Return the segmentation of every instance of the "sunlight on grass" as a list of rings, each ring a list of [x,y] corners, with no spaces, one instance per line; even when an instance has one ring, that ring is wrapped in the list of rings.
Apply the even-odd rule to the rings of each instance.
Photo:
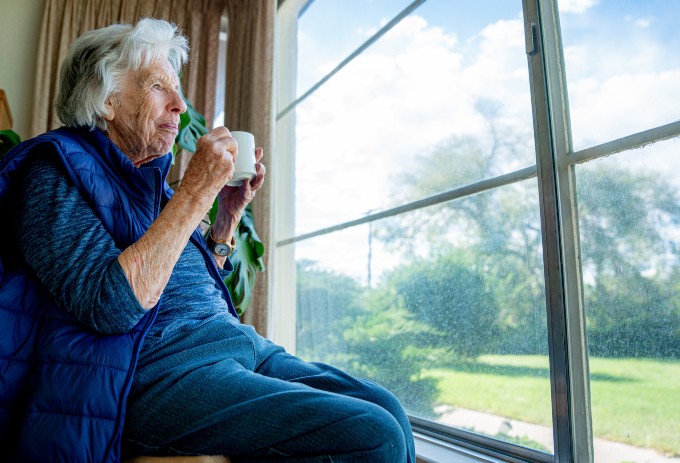
[[[482,411],[544,425],[551,426],[551,411],[548,357],[532,356],[481,356],[477,363],[454,369],[436,369],[428,370],[429,375],[439,380],[439,402],[443,404]]]
[[[648,359],[612,359],[590,358],[591,396],[594,432],[597,437],[628,443],[640,447],[653,448],[661,452],[673,455],[680,455],[680,440],[678,436],[680,429],[680,362]]]
[[[644,448],[651,448],[670,455],[680,455],[680,441],[677,437],[680,423],[680,362],[649,359],[614,359],[590,358],[591,392],[594,434],[598,437]],[[548,358],[543,356],[510,356],[491,355],[480,357],[477,362],[444,369],[429,369],[427,375],[437,379],[439,383],[439,403],[457,407],[486,412],[531,423],[552,426]]]

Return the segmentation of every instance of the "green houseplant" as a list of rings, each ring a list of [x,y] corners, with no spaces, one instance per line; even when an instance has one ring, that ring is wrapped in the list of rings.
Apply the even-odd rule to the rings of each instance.
[[[250,304],[253,290],[256,280],[257,273],[265,270],[263,258],[265,248],[256,232],[251,205],[247,205],[236,231],[236,250],[230,258],[234,268],[233,272],[225,279],[225,283],[230,291],[235,307],[239,315],[243,314]],[[187,106],[187,111],[180,116],[180,128],[173,151],[173,160],[179,147],[191,153],[195,153],[197,140],[208,131],[204,117],[197,111],[186,97],[182,94]],[[217,211],[217,199],[216,199],[207,217],[208,225],[213,224]]]
[[[0,159],[2,159],[7,152],[14,146],[20,142],[20,138],[18,134],[11,130],[0,130]]]

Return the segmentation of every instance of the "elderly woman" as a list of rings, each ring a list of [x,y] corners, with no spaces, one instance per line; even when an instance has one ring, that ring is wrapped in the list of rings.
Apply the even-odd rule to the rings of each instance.
[[[147,18],[136,25],[115,25],[86,33],[74,42],[63,64],[56,108],[64,127],[22,143],[8,154],[0,166],[0,213],[13,222],[2,230],[0,272],[0,366],[2,395],[0,425],[3,452],[18,461],[115,461],[135,455],[228,455],[233,461],[350,462],[415,462],[413,440],[408,420],[398,401],[382,387],[319,363],[306,363],[239,322],[222,278],[232,269],[228,256],[216,249],[215,243],[231,243],[242,212],[264,182],[263,151],[257,148],[257,177],[237,188],[225,185],[233,175],[238,146],[226,127],[218,127],[200,139],[182,181],[174,194],[165,182],[181,114],[187,109],[180,93],[179,70],[187,58],[187,41],[171,23]],[[217,196],[220,208],[206,242],[197,227]]]

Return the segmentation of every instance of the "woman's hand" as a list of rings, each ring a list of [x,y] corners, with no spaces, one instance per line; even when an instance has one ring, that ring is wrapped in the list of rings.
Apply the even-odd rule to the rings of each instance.
[[[198,139],[196,151],[191,158],[181,181],[178,192],[183,191],[195,199],[201,201],[206,206],[205,213],[209,209],[215,197],[232,177],[234,173],[234,161],[237,149],[237,142],[226,127],[217,127]]]
[[[257,190],[263,185],[266,171],[265,167],[260,161],[263,156],[263,149],[259,147],[255,149],[256,169],[256,175],[250,182],[244,181],[241,186],[233,187],[226,185],[221,190],[218,195],[218,216],[224,214],[240,218],[244,209],[253,199]]]
[[[230,241],[235,234],[243,212],[246,207],[253,199],[257,190],[262,186],[266,170],[263,164],[259,162],[263,155],[263,149],[259,147],[255,151],[256,163],[256,175],[250,182],[244,181],[241,186],[236,187],[224,186],[218,196],[218,210],[211,232],[213,239],[225,241]],[[223,268],[227,257],[214,255],[215,260],[219,268]]]
[[[253,199],[257,190],[263,185],[266,171],[265,166],[260,162],[263,156],[263,149],[259,147],[255,149],[256,169],[256,175],[251,181],[245,181],[239,186],[229,186],[225,184],[234,175],[233,165],[228,177],[224,180],[224,184],[218,195],[218,210],[211,232],[213,239],[224,241],[230,241],[235,234],[243,213],[246,207]],[[215,260],[219,268],[222,269],[227,257],[214,255]]]
[[[266,169],[260,161],[263,156],[263,150],[260,146],[255,151],[256,165],[256,176],[249,182],[245,182],[239,187],[230,187],[225,184],[234,176],[234,162],[237,155],[237,142],[226,127],[217,127],[198,140],[196,151],[192,157],[182,179],[179,190],[184,190],[193,197],[203,199],[210,206],[217,194],[219,201],[218,216],[226,215],[230,216],[238,222],[244,209],[253,199],[257,190],[263,185]]]

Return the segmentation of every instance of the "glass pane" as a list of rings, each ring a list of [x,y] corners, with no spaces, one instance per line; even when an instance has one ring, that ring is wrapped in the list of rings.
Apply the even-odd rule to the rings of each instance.
[[[482,194],[299,242],[296,246],[297,280],[297,354],[307,359],[331,363],[362,377],[372,378],[396,393],[410,414],[446,425],[547,452],[553,449],[545,300],[543,281],[542,251],[536,180],[532,179]]]
[[[301,234],[365,216],[370,211],[381,210],[535,164],[528,74],[520,0],[485,2],[474,7],[466,0],[429,0],[296,107],[296,234]],[[338,42],[327,30],[306,31],[301,23],[300,28],[311,39]],[[312,5],[320,9],[326,2],[318,0]],[[301,77],[308,71],[300,66],[298,73]]]
[[[680,253],[680,159],[677,155],[678,141],[668,141],[576,166],[578,208],[590,367],[590,382],[596,461],[654,462],[659,463],[680,461],[680,353]]]
[[[574,149],[579,150],[631,134],[676,121],[680,119],[680,55],[677,51],[680,46],[680,36],[676,27],[680,21],[680,3],[676,0],[611,0],[589,1],[559,0],[561,24]]]
[[[414,0],[312,0],[299,18],[297,43],[298,49],[298,66],[301,71],[298,76],[297,85],[297,96],[302,95],[332,70],[410,4]]]

